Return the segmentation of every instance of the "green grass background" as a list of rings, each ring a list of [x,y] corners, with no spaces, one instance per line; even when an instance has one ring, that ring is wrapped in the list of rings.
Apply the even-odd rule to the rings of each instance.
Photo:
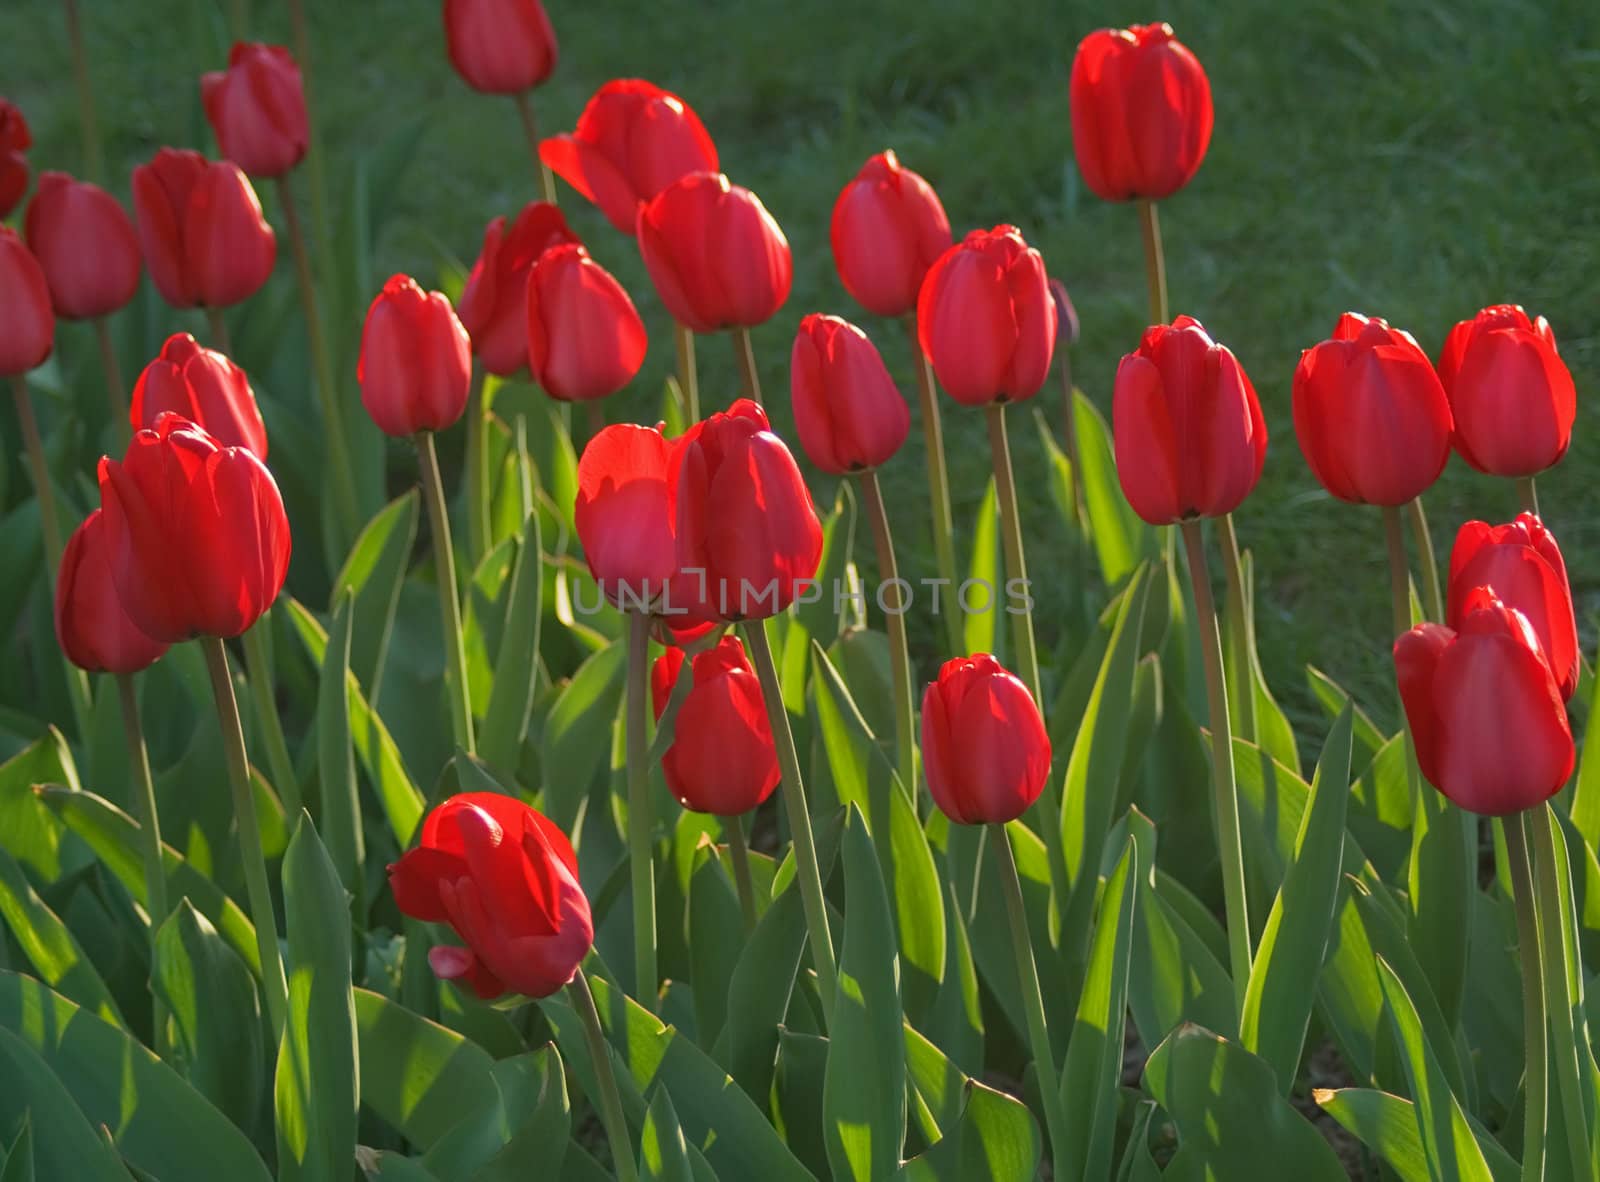
[[[1580,392],[1575,444],[1562,466],[1539,482],[1546,515],[1563,542],[1584,619],[1596,608],[1600,531],[1594,391],[1600,360],[1600,7],[1588,0],[1385,3],[1381,0],[1171,0],[1159,5],[1018,0],[996,7],[942,0],[716,0],[655,4],[551,1],[563,58],[535,103],[546,130],[569,129],[588,94],[611,76],[643,75],[686,96],[716,137],[727,173],[763,196],[795,249],[795,290],[782,314],[755,333],[765,386],[784,424],[789,340],[800,315],[816,309],[861,316],[837,284],[826,237],[833,197],[868,154],[888,146],[938,187],[956,230],[1014,221],[1071,289],[1083,326],[1072,360],[1079,383],[1106,411],[1117,358],[1135,345],[1147,312],[1136,212],[1100,202],[1083,188],[1070,155],[1067,76],[1076,41],[1096,26],[1167,18],[1208,68],[1216,100],[1216,135],[1198,178],[1163,209],[1173,310],[1196,315],[1241,357],[1263,400],[1272,440],[1263,482],[1238,516],[1241,538],[1258,556],[1258,634],[1268,678],[1296,714],[1309,707],[1301,667],[1316,662],[1381,711],[1391,702],[1382,532],[1377,512],[1333,503],[1309,477],[1292,435],[1289,381],[1300,350],[1325,336],[1346,308],[1386,316],[1435,353],[1450,325],[1488,302],[1511,300],[1550,317]],[[319,114],[335,187],[350,175],[346,163],[417,120],[422,128],[376,253],[375,278],[402,269],[429,281],[475,256],[487,218],[514,210],[537,193],[512,103],[470,92],[449,69],[434,0],[310,0]],[[212,149],[198,103],[197,76],[226,57],[226,12],[210,0],[80,0],[113,186],[125,197],[128,170],[166,143]],[[6,0],[0,15],[0,90],[22,105],[35,130],[34,167],[79,169],[77,116],[61,7],[55,0]],[[651,414],[672,357],[670,331],[632,246],[563,186],[562,202],[598,258],[628,284],[653,335],[639,394],[612,416]],[[1442,560],[1459,521],[1515,513],[1512,486],[1475,475],[1456,458],[1427,502]],[[1064,578],[1060,536],[1033,430],[1014,428],[1035,580]],[[918,434],[885,473],[890,505],[913,574],[931,571]],[[967,538],[989,464],[979,415],[945,403],[958,528]],[[725,339],[702,342],[702,402],[725,403],[737,381]],[[900,326],[863,320],[911,395],[908,349]],[[253,37],[288,43],[287,5],[259,0],[248,8]],[[90,338],[72,327],[62,333],[61,365],[94,371]],[[1060,395],[1052,383],[1039,401],[1054,421]]]

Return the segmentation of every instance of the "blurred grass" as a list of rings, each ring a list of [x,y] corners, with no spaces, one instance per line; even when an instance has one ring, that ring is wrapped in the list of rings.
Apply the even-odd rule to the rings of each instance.
[[[1173,311],[1195,314],[1241,357],[1263,400],[1273,441],[1261,486],[1238,516],[1242,540],[1258,556],[1258,631],[1268,678],[1297,715],[1311,709],[1301,667],[1314,661],[1382,712],[1394,701],[1385,645],[1387,604],[1378,513],[1332,503],[1308,476],[1293,438],[1288,389],[1299,350],[1324,337],[1347,307],[1387,317],[1435,352],[1451,324],[1489,302],[1515,301],[1550,317],[1580,390],[1577,437],[1566,463],[1539,483],[1545,513],[1563,542],[1584,619],[1600,608],[1600,525],[1594,391],[1600,361],[1600,8],[1590,0],[1436,2],[1176,0],[1157,7],[1019,0],[987,13],[953,0],[717,1],[655,5],[550,2],[563,61],[535,104],[545,130],[569,128],[591,90],[611,76],[642,75],[685,95],[715,134],[727,173],[762,194],[795,248],[795,292],[779,318],[755,333],[765,388],[784,426],[790,332],[805,311],[861,316],[838,286],[826,241],[835,193],[868,154],[889,145],[938,187],[956,229],[1014,221],[1071,289],[1083,326],[1073,362],[1078,383],[1105,409],[1117,358],[1134,345],[1147,317],[1139,234],[1132,207],[1104,205],[1082,188],[1071,158],[1065,84],[1075,42],[1092,27],[1165,17],[1208,67],[1217,105],[1215,141],[1195,183],[1163,207]],[[484,222],[537,194],[512,103],[472,93],[449,70],[434,0],[312,1],[315,79],[332,183],[347,182],[350,160],[419,120],[422,130],[376,254],[374,276],[402,269],[429,281],[476,255]],[[164,144],[211,146],[198,105],[197,75],[225,60],[225,5],[207,0],[82,0],[96,93],[115,188],[126,196],[128,170]],[[0,79],[35,127],[34,167],[79,169],[76,110],[60,6],[53,0],[7,0]],[[627,412],[650,417],[673,356],[669,328],[631,244],[563,187],[572,223],[632,291],[653,333],[651,357]],[[1013,416],[1034,580],[1047,583],[1067,568],[1033,429]],[[1453,462],[1427,503],[1442,561],[1459,521],[1515,513],[1514,490]],[[918,436],[883,476],[909,574],[931,573]],[[981,417],[945,403],[958,527],[964,552],[988,467]],[[701,341],[703,404],[723,404],[737,385],[727,341]],[[900,326],[865,322],[910,396],[909,352]],[[288,43],[287,7],[258,0],[250,13],[252,37]],[[71,327],[62,335],[62,366],[94,370],[90,339]],[[1054,422],[1060,394],[1053,382],[1038,401]]]

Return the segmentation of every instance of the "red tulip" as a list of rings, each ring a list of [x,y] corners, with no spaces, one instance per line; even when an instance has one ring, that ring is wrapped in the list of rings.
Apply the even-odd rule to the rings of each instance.
[[[31,133],[21,111],[7,100],[0,98],[0,219],[5,218],[19,203],[26,192],[30,175],[29,165],[25,153],[32,143]]]
[[[1451,555],[1448,585],[1447,623],[1458,630],[1474,590],[1487,586],[1499,601],[1520,613],[1530,623],[1565,700],[1570,698],[1577,684],[1580,658],[1574,608],[1564,560],[1556,540],[1536,515],[1523,512],[1511,523],[1494,527],[1483,521],[1469,521],[1458,531]]]
[[[549,395],[565,402],[601,399],[624,388],[638,372],[647,350],[645,327],[625,289],[578,244],[566,244],[547,249],[529,269],[526,296],[529,366],[534,379]]]
[[[796,427],[805,454],[820,468],[835,475],[875,468],[886,462],[903,445],[910,427],[909,411],[875,347],[861,329],[838,317],[813,313],[803,318],[795,339],[791,361],[791,390]]]
[[[1158,526],[1197,516],[1220,516],[1236,509],[1254,488],[1262,472],[1268,442],[1265,423],[1253,386],[1230,349],[1214,342],[1197,319],[1181,315],[1170,325],[1147,328],[1137,351],[1124,356],[1117,371],[1113,404],[1115,452],[1118,476],[1129,503],[1143,519]]]
[[[1204,70],[1191,51],[1175,38],[1171,25],[1161,23],[1116,30],[1106,28],[1090,34],[1079,45],[1071,71],[1070,102],[1074,154],[1086,185],[1105,201],[1160,200],[1182,188],[1193,178],[1204,158],[1214,125],[1210,85]]]
[[[1293,379],[1293,414],[1298,443],[1316,479],[1335,497],[1350,502],[1399,507],[1423,492],[1440,476],[1448,459],[1452,420],[1446,396],[1429,360],[1409,333],[1391,328],[1386,321],[1353,313],[1342,315],[1331,338],[1302,353]]]
[[[673,182],[640,209],[636,230],[640,250],[660,298],[677,322],[699,333],[734,327],[754,327],[771,318],[788,298],[792,279],[792,256],[781,228],[752,191],[732,184],[720,173],[694,173]]]
[[[410,276],[392,275],[368,309],[357,369],[363,404],[377,426],[386,434],[395,437],[447,428],[460,418],[468,401],[471,379],[470,342],[447,297],[441,292],[426,292]]]
[[[676,715],[672,743],[662,757],[663,772],[670,791],[686,809],[733,818],[755,808],[769,797],[781,779],[776,751],[759,681],[738,638],[728,634],[714,647],[692,658],[692,685]],[[650,681],[655,719],[661,717],[686,658],[681,648],[669,648],[654,664]]]
[[[151,161],[134,169],[132,187],[140,241],[154,283],[166,301],[176,308],[199,306],[227,307],[249,298],[261,288],[272,273],[276,251],[275,234],[263,215],[257,195],[242,171],[231,161],[209,162],[197,152],[162,148]]]
[[[268,442],[264,424],[246,373],[222,353],[202,347],[191,334],[178,332],[166,340],[160,355],[145,368],[132,391],[130,419],[134,430],[153,428],[162,414],[172,412],[199,425],[223,447],[245,447],[265,462]]]
[[[62,650],[74,664],[90,672],[134,673],[150,666],[164,654],[168,646],[145,635],[133,623],[122,606],[111,576],[108,541],[102,510],[96,508],[74,532],[64,550],[56,586],[54,612],[56,633]]]
[[[869,312],[891,318],[914,311],[921,284],[930,267],[952,244],[951,228],[936,191],[918,174],[902,166],[892,150],[872,156],[840,194],[833,209],[830,234],[835,265],[846,291]]]
[[[56,316],[68,319],[88,319],[108,315],[126,305],[136,293],[141,271],[140,252],[133,225],[119,202],[99,187],[56,171],[41,174],[36,192],[27,207],[24,226],[28,244],[44,270]]]
[[[531,807],[500,793],[476,792],[453,795],[425,818],[419,845],[388,866],[389,883],[401,913],[424,922],[448,923],[467,947],[436,946],[429,951],[429,962],[437,976],[470,985],[479,998],[489,999],[510,991],[534,998],[552,995],[570,981],[593,943],[593,925],[589,904],[579,880],[577,859],[569,840],[553,822]]]
[[[1470,812],[1493,816],[1509,815],[1541,803],[1563,788],[1574,766],[1574,744],[1558,684],[1540,651],[1540,641],[1523,613],[1505,605],[1486,588],[1477,588],[1462,603],[1457,629],[1423,622],[1400,637],[1393,646],[1397,678],[1422,775],[1449,799]]]
[[[1051,746],[1040,712],[1024,684],[987,653],[945,661],[936,680],[928,685],[922,700],[921,741],[926,779],[935,804],[953,821],[964,824],[1005,823],[1020,817],[1040,795],[1050,770]]]
[[[1551,327],[1543,316],[1532,322],[1521,306],[1495,305],[1481,310],[1472,320],[1459,322],[1447,336],[1437,371],[1450,402],[1456,449],[1473,468],[1486,473],[1510,477],[1531,477],[1560,461],[1570,443],[1576,407],[1575,389],[1570,372],[1559,356]]]
[[[289,527],[278,488],[266,466],[246,447],[223,447],[199,426],[169,412],[158,417],[155,428],[137,431],[122,462],[101,458],[99,478],[112,577],[124,609],[137,628],[156,640],[173,643],[201,636],[228,638],[245,632],[273,603],[286,577],[291,547]]]
[[[654,612],[661,606],[659,600],[678,567],[674,499],[673,448],[658,429],[623,423],[606,426],[589,440],[578,463],[578,491],[574,511],[576,531],[592,575],[610,599],[625,609]]]
[[[554,71],[558,57],[557,40],[546,13],[539,0],[444,0],[443,15],[449,58],[457,73],[476,91],[495,94],[518,94],[539,85]]]
[[[13,230],[0,224],[0,376],[10,377],[26,373],[44,362],[53,348],[54,320],[46,277],[38,261]]]
[[[920,346],[931,361],[939,381],[954,400],[972,406],[1031,398],[1048,378],[1053,352],[1057,317],[1041,255],[1027,245],[1016,226],[1000,225],[989,231],[975,230],[941,256],[929,271],[921,287],[917,311]]]
[[[300,69],[291,54],[283,47],[243,42],[233,45],[226,71],[206,73],[201,79],[201,94],[204,110],[223,154],[251,176],[273,178],[288,172],[304,157],[310,137]]]
[[[542,140],[539,150],[541,161],[597,206],[616,229],[630,235],[635,233],[638,209],[679,178],[695,172],[717,172],[719,165],[716,145],[693,110],[680,97],[641,79],[616,79],[604,84],[587,103],[573,132]]]
[[[554,245],[579,242],[556,205],[537,201],[524,206],[508,233],[504,216],[494,218],[486,229],[482,250],[471,271],[459,299],[459,316],[471,338],[472,349],[487,370],[499,376],[512,376],[528,365],[527,310],[528,272],[539,256]]]

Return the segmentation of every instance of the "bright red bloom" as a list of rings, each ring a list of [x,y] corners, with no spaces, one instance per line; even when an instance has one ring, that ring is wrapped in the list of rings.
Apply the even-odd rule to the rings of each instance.
[[[634,235],[639,208],[679,178],[695,172],[716,172],[719,167],[717,147],[694,111],[678,96],[641,79],[618,79],[607,82],[592,96],[579,117],[574,132],[543,139],[539,148],[541,161],[596,205],[614,227],[625,234]]]
[[[938,195],[923,177],[901,165],[893,151],[884,151],[870,158],[840,194],[833,209],[830,232],[834,262],[845,290],[869,312],[886,317],[902,316],[914,310],[921,285],[930,267],[952,244],[952,231]]]
[[[589,440],[578,463],[578,492],[574,509],[576,531],[592,575],[610,599],[629,610],[652,610],[678,568],[672,470],[673,448],[658,429],[622,423],[607,426]]]
[[[1496,305],[1482,309],[1472,320],[1457,323],[1446,338],[1437,370],[1448,397],[1454,421],[1454,447],[1470,465],[1481,472],[1508,477],[1533,476],[1558,462],[1569,447],[1576,408],[1575,388],[1569,369],[1559,356],[1553,332],[1544,316],[1532,322],[1520,305]]]
[[[209,162],[197,152],[162,148],[150,162],[133,169],[132,190],[140,242],[154,283],[166,301],[176,308],[199,306],[226,307],[244,301],[261,288],[272,273],[276,255],[275,233],[264,217],[258,197],[245,174],[231,161]]]
[[[223,154],[251,176],[273,178],[287,173],[304,157],[310,137],[300,69],[287,48],[263,44],[240,42],[232,46],[227,71],[205,73],[201,79],[202,105]]]
[[[796,427],[804,451],[814,464],[828,473],[841,474],[878,467],[892,457],[906,439],[910,424],[909,411],[875,347],[861,329],[838,317],[813,313],[802,319],[791,356],[791,394]]]
[[[1268,435],[1253,385],[1230,349],[1213,341],[1196,319],[1181,315],[1171,324],[1147,328],[1137,351],[1124,356],[1117,371],[1113,404],[1114,439],[1118,477],[1129,503],[1142,518],[1158,526],[1197,516],[1220,516],[1236,509],[1254,488],[1263,470]]]
[[[488,791],[453,795],[426,816],[418,846],[388,866],[389,883],[401,913],[424,922],[449,923],[467,947],[437,946],[429,951],[429,962],[437,976],[470,985],[479,998],[489,999],[511,991],[536,999],[553,994],[570,981],[594,942],[590,905],[580,883],[576,855],[565,834],[543,814],[511,797]]]
[[[1459,529],[1451,554],[1448,584],[1447,624],[1459,629],[1474,590],[1487,586],[1499,601],[1521,613],[1531,625],[1565,700],[1570,698],[1578,681],[1580,657],[1573,602],[1564,560],[1554,537],[1535,514],[1522,513],[1512,522],[1494,527],[1483,521],[1469,521]]]
[[[762,804],[779,784],[780,774],[775,747],[759,681],[738,638],[730,634],[692,659],[692,685],[676,715],[672,741],[661,761],[668,788],[686,809],[734,818]],[[661,718],[686,658],[681,648],[669,648],[654,664],[650,681],[655,719]]]
[[[178,332],[166,340],[160,355],[145,368],[132,391],[130,420],[134,429],[153,428],[161,415],[170,411],[200,426],[224,447],[246,447],[265,462],[269,442],[260,412],[246,373],[222,353],[202,347],[191,334]]]
[[[723,174],[702,172],[686,176],[669,185],[639,210],[636,232],[641,253],[661,300],[677,322],[699,333],[734,327],[754,327],[773,317],[787,299],[793,278],[790,247],[780,227],[753,191],[731,184]]]
[[[364,326],[357,372],[364,406],[376,425],[387,435],[398,437],[447,428],[460,418],[468,402],[471,378],[470,338],[442,292],[425,292],[410,276],[393,275],[369,307]]]
[[[1331,339],[1303,352],[1293,378],[1293,416],[1298,443],[1314,476],[1333,496],[1349,502],[1399,507],[1422,493],[1439,477],[1448,461],[1452,419],[1445,393],[1429,360],[1408,332],[1391,328],[1385,320],[1347,312],[1341,316]]]
[[[44,362],[52,351],[55,325],[48,283],[39,262],[15,232],[0,224],[0,327],[0,376],[8,377],[26,373]]]
[[[557,206],[537,200],[526,204],[507,233],[505,216],[496,217],[487,226],[480,255],[473,265],[459,300],[459,316],[471,339],[472,349],[489,372],[505,377],[518,373],[528,365],[527,314],[526,305],[529,270],[542,253],[553,246],[579,242]]]
[[[551,396],[564,401],[601,399],[624,388],[636,376],[646,353],[647,337],[644,325],[624,287],[591,257],[582,245],[568,244],[549,248],[535,262],[529,271],[526,295],[527,323],[526,327],[530,370],[535,380]]]
[[[517,94],[535,87],[548,78],[558,62],[558,44],[552,27],[540,0],[444,0],[443,15],[449,59],[457,72],[474,90],[494,94]]]
[[[168,646],[145,635],[133,623],[122,606],[111,575],[108,544],[102,510],[96,508],[75,531],[65,547],[56,584],[54,611],[56,633],[63,652],[74,664],[90,672],[134,673],[150,666],[164,654]]]
[[[291,549],[289,525],[275,480],[254,453],[243,447],[223,447],[202,428],[170,412],[158,417],[155,428],[137,431],[122,462],[101,458],[99,478],[112,577],[123,606],[135,626],[155,640],[173,643],[201,636],[228,638],[242,634],[272,605],[286,577]]]
[[[134,228],[121,204],[103,189],[60,172],[44,172],[27,207],[24,224],[27,243],[44,271],[56,315],[66,319],[88,319],[108,315],[126,305],[136,293],[141,271],[140,251]]]
[[[30,175],[29,165],[25,153],[32,143],[31,133],[21,111],[7,100],[0,98],[0,219],[6,218],[19,203],[26,192]]]
[[[1087,187],[1106,201],[1161,200],[1182,188],[1193,178],[1204,158],[1213,129],[1213,106],[1208,76],[1192,52],[1175,38],[1171,25],[1160,23],[1123,29],[1102,29],[1088,35],[1079,45],[1071,71],[1070,104],[1074,154]]]
[[[1398,684],[1423,776],[1448,798],[1467,811],[1492,816],[1508,815],[1538,805],[1563,788],[1576,760],[1573,740],[1558,684],[1540,650],[1540,641],[1523,613],[1503,604],[1488,588],[1476,588],[1461,603],[1457,629],[1424,622],[1398,638],[1393,649]]]
[[[1051,745],[1039,710],[1026,686],[987,653],[945,661],[936,680],[927,686],[922,700],[921,739],[925,774],[934,802],[949,819],[962,824],[1005,823],[1020,817],[1040,795],[1050,770]]]

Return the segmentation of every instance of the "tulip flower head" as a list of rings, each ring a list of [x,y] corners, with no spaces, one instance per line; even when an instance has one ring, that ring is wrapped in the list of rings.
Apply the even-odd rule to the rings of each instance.
[[[646,329],[624,287],[578,244],[562,244],[544,251],[529,270],[526,292],[527,342],[531,375],[550,396],[563,401],[588,401],[606,397],[628,386],[642,365],[647,347]]]
[[[201,79],[202,106],[224,156],[252,176],[272,178],[286,174],[304,157],[309,141],[308,121],[300,69],[286,48],[257,43],[236,43],[231,50],[227,70],[204,74]]]
[[[532,89],[547,79],[558,62],[558,44],[551,24],[540,0],[444,0],[443,15],[448,53],[453,68],[471,88],[484,93],[512,95]]]
[[[626,610],[655,612],[671,578],[679,571],[674,498],[673,449],[659,429],[621,423],[607,426],[590,438],[578,463],[578,492],[574,509],[576,531],[592,575],[610,599]]]
[[[149,667],[164,654],[168,646],[147,636],[133,623],[122,606],[111,575],[108,542],[102,509],[95,509],[75,531],[65,547],[56,584],[54,608],[55,630],[62,650],[70,661],[89,672],[134,673]]]
[[[528,202],[507,231],[505,216],[496,217],[487,226],[480,255],[474,263],[459,299],[459,316],[470,337],[472,350],[487,371],[506,378],[525,369],[529,361],[527,306],[528,274],[534,262],[550,247],[579,242],[557,206],[543,201]]]
[[[134,169],[132,187],[140,243],[154,283],[166,301],[174,307],[229,307],[254,295],[271,276],[276,256],[276,235],[265,219],[256,193],[245,174],[231,161],[209,162],[197,152],[162,148],[151,161]]]
[[[10,377],[26,373],[44,362],[53,349],[55,323],[47,279],[37,259],[15,232],[0,224],[0,327],[0,377]]]
[[[7,100],[0,98],[0,219],[4,219],[19,203],[27,190],[30,174],[26,153],[32,143],[31,132],[20,110]]]
[[[727,635],[715,646],[693,657],[690,675],[694,680],[676,715],[672,743],[661,759],[668,788],[683,806],[694,811],[733,818],[764,803],[780,781],[779,763],[759,681],[737,636]],[[651,688],[654,715],[659,721],[687,657],[681,648],[669,648],[652,667]]]
[[[902,446],[909,432],[910,414],[875,346],[861,329],[838,317],[812,313],[801,320],[791,355],[791,390],[796,426],[804,452],[820,469],[835,474],[863,471],[881,466]]]
[[[902,316],[915,310],[919,291],[929,268],[953,244],[950,225],[938,195],[924,178],[901,165],[893,151],[884,151],[870,158],[841,192],[832,211],[830,234],[835,264],[845,290],[869,312],[886,317]]]
[[[40,177],[36,192],[28,204],[24,224],[28,244],[43,270],[56,316],[73,320],[104,317],[126,305],[136,293],[142,267],[137,237],[132,222],[119,202],[102,188],[58,172],[44,172]]]
[[[198,425],[224,447],[246,447],[265,462],[268,444],[265,426],[246,373],[222,353],[202,347],[189,333],[176,333],[165,342],[161,354],[145,368],[132,391],[130,418],[133,429],[152,428],[163,413],[172,412]]]
[[[928,685],[922,700],[921,737],[925,774],[933,801],[950,820],[962,824],[1006,823],[1022,815],[1039,796],[1049,775],[1052,748],[1040,712],[1025,684],[987,653],[945,661],[936,680]]]
[[[364,327],[358,369],[363,405],[377,426],[387,435],[398,437],[447,428],[460,418],[468,402],[471,379],[471,358],[469,337],[443,292],[425,292],[410,276],[393,275],[369,307]]]

